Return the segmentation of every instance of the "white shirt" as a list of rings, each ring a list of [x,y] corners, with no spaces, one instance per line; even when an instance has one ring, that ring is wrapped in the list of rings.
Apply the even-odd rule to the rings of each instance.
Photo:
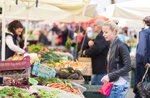
[[[115,85],[124,85],[127,81],[123,78],[120,76],[118,80],[113,83]]]
[[[15,51],[13,52],[23,53],[26,51],[20,48],[14,44],[13,39],[11,35],[7,35],[9,36],[6,36],[6,43],[10,50]]]

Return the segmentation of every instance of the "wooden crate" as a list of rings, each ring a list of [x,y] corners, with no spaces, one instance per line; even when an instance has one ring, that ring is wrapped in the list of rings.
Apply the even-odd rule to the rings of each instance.
[[[81,70],[82,74],[82,75],[89,76],[93,75],[92,74],[92,67],[91,58],[84,57],[80,57],[79,59],[78,57],[78,61],[81,65],[86,66]]]

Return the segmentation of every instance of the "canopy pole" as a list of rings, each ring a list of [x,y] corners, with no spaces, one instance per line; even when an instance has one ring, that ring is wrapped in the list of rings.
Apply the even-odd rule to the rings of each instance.
[[[85,14],[87,7],[89,3],[89,1],[87,0],[83,0],[84,6],[82,14],[82,16],[85,16]]]
[[[24,50],[27,46],[28,33],[27,35],[28,31],[29,19],[29,3],[28,1],[28,6],[26,7],[27,11],[27,14],[25,22],[26,23],[25,30],[25,35],[24,46]]]
[[[2,47],[1,55],[1,59],[4,60],[5,60],[5,26],[6,22],[5,15],[5,10],[6,4],[5,0],[4,0],[2,10],[2,45],[1,49]]]

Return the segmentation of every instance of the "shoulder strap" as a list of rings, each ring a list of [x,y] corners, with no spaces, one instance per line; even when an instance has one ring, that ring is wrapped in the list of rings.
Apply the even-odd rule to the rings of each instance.
[[[83,39],[83,43],[82,41],[81,47],[79,52],[79,56],[77,57],[81,57],[82,55],[83,46],[85,42],[85,41],[86,33]]]
[[[142,77],[142,81],[140,82],[143,82],[146,77],[147,74],[150,67],[149,65],[146,69],[144,76]]]
[[[81,46],[80,51],[82,51],[84,43],[85,43],[86,33],[83,39],[82,45]]]

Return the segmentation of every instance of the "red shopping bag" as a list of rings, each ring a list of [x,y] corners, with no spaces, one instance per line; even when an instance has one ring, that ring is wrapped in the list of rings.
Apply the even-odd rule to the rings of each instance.
[[[99,90],[99,92],[107,96],[109,96],[111,89],[113,85],[112,83],[108,82],[106,82],[106,84],[105,82]]]

